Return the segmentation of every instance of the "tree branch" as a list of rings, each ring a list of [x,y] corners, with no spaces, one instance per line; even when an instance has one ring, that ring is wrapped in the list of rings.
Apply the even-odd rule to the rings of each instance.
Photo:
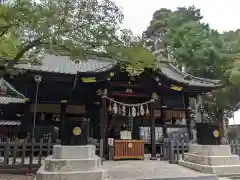
[[[1,32],[0,37],[4,36],[7,32],[9,29],[10,28],[6,28],[5,30]]]
[[[22,57],[23,57],[24,54],[28,51],[34,47],[35,47],[41,44],[41,38],[39,38],[37,39],[32,41],[25,46],[16,54],[15,58],[14,58],[10,61],[8,62],[7,67],[11,67]]]
[[[2,26],[0,28],[1,29],[5,29],[1,32],[0,37],[4,36],[7,32],[12,26],[12,24],[4,26]]]

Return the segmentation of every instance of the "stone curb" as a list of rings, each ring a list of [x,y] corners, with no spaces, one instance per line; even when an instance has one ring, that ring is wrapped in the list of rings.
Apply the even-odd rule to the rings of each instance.
[[[210,175],[208,176],[204,176],[188,177],[169,177],[163,178],[165,177],[161,178],[143,178],[131,179],[133,178],[129,179],[128,178],[120,179],[112,179],[115,180],[218,180],[218,177],[214,175]]]

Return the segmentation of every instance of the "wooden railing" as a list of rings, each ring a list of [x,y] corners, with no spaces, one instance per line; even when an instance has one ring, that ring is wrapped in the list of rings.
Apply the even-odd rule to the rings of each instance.
[[[11,142],[9,138],[6,142],[0,142],[0,173],[18,173],[16,174],[23,173],[30,173],[35,172],[38,170],[46,156],[50,155],[52,152],[52,148],[54,144],[54,143],[51,142],[51,139],[49,139],[48,143],[44,143],[42,139],[38,142],[32,141],[31,143],[26,140],[21,141],[17,140]]]
[[[240,156],[240,146],[239,141],[235,140],[237,141],[231,141],[230,146],[231,146],[231,150],[232,154],[235,154]]]
[[[16,139],[12,142],[9,138],[8,140],[4,142],[0,142],[0,174],[3,173],[19,174],[32,173],[36,172],[43,163],[46,157],[52,153],[53,146],[56,144],[61,144],[61,140],[56,143],[51,142],[51,138],[49,138],[47,142],[42,139],[39,142],[35,142],[35,140],[28,139],[22,140]],[[96,154],[99,154],[100,149],[99,144],[100,143],[95,143],[89,142],[89,144],[92,144],[96,146]]]

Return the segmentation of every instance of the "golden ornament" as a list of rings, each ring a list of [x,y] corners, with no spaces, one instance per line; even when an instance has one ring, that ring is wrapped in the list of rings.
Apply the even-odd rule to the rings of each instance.
[[[128,148],[132,148],[132,143],[128,143]]]
[[[213,136],[216,138],[220,136],[218,135],[220,135],[218,130],[214,130],[213,132]]]
[[[81,128],[79,127],[74,127],[73,129],[73,133],[76,137],[77,136],[81,134]]]

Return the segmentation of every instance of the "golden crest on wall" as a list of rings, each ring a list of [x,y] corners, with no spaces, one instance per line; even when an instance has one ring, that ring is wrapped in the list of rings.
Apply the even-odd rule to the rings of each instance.
[[[74,127],[73,129],[73,133],[76,137],[77,136],[81,134],[81,128],[79,127]]]
[[[170,89],[177,91],[182,91],[183,89],[183,87],[177,86],[175,85],[171,85]]]
[[[96,77],[82,77],[81,80],[83,83],[91,83],[96,82]]]
[[[214,130],[213,132],[213,136],[216,138],[219,137],[220,134],[218,130]]]

